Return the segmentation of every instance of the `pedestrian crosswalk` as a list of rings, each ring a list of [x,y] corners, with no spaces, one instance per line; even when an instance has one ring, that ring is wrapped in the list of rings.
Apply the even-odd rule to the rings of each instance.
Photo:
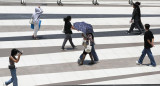
[[[17,48],[22,51],[23,49],[23,54],[21,58],[19,63],[16,64],[17,69],[18,81],[19,86],[41,86],[64,85],[102,85],[111,84],[109,85],[118,84],[160,84],[160,59],[160,55],[159,51],[160,47],[160,31],[159,29],[160,25],[159,21],[160,15],[159,7],[154,7],[153,4],[149,4],[149,2],[156,3],[154,4],[160,3],[159,1],[144,1],[144,7],[141,8],[142,14],[142,22],[143,24],[147,23],[151,24],[151,30],[153,31],[155,39],[155,47],[152,48],[152,52],[154,56],[157,63],[157,67],[149,67],[145,65],[150,63],[149,59],[145,58],[143,65],[136,65],[136,61],[141,54],[143,48],[144,42],[143,44],[144,38],[142,35],[137,35],[133,34],[129,35],[125,33],[129,28],[130,25],[129,22],[133,8],[127,4],[123,1],[119,1],[110,1],[109,2],[101,1],[108,5],[115,5],[123,4],[127,6],[120,6],[122,7],[111,6],[109,7],[105,5],[99,7],[97,6],[93,7],[87,6],[83,7],[83,6],[65,6],[61,7],[57,6],[44,6],[40,7],[44,10],[44,14],[41,17],[42,22],[42,26],[37,35],[41,38],[38,40],[33,40],[32,38],[33,30],[30,29],[29,20],[31,15],[34,11],[35,6],[0,6],[1,13],[0,22],[0,86],[11,77],[8,68],[9,61],[8,60],[9,55],[12,48]],[[72,15],[72,23],[84,21],[88,23],[93,25],[96,45],[95,44],[96,51],[100,60],[99,62],[93,65],[87,65],[90,60],[89,56],[86,57],[85,61],[83,66],[79,66],[77,62],[79,57],[83,51],[81,32],[79,31],[73,30],[73,43],[78,47],[73,50],[69,43],[66,44],[66,51],[60,50],[64,39],[64,34],[62,31],[64,23],[63,18],[68,15]]]

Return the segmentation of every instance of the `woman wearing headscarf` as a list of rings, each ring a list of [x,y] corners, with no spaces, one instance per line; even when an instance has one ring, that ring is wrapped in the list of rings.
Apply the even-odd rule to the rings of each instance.
[[[134,28],[138,28],[138,29],[140,33],[138,34],[142,34],[142,31],[144,31],[144,29],[143,25],[141,21],[141,13],[140,9],[139,5],[140,7],[140,2],[137,2],[133,4],[133,8],[134,8],[132,15],[132,19],[131,19],[130,23],[132,23],[129,31],[126,32],[129,34],[133,31]]]
[[[40,17],[43,12],[43,11],[40,7],[40,6],[37,8],[35,8],[35,12],[32,16],[33,21],[34,25],[34,32],[32,37],[36,40],[37,38],[38,40],[37,36],[37,33],[40,27],[39,25],[40,21]]]
[[[72,25],[70,21],[71,21],[71,16],[66,16],[68,17],[64,18],[64,23],[65,21],[64,28],[65,38],[63,44],[62,43],[62,48],[60,49],[64,50],[65,49],[65,45],[68,40],[69,40],[70,43],[73,48],[73,50],[76,46],[73,44],[71,34],[72,34],[72,30],[70,29],[75,29]]]

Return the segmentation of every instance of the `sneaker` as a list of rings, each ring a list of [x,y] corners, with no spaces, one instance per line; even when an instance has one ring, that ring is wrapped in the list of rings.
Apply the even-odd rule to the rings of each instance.
[[[141,62],[140,64],[137,60],[136,63],[137,65],[141,65]]]
[[[3,86],[9,86],[5,84],[6,83],[4,81]]]
[[[147,65],[150,67],[156,67],[156,66],[149,64],[151,65]]]

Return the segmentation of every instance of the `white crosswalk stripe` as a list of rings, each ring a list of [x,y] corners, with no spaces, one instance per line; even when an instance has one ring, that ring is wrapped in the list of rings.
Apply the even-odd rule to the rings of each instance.
[[[45,85],[49,84],[53,85],[58,84],[69,84],[69,85],[77,83],[79,85],[87,85],[124,84],[160,84],[159,79],[160,73],[160,63],[158,63],[160,60],[158,57],[160,56],[159,50],[160,44],[160,40],[159,29],[160,23],[159,21],[160,15],[159,7],[143,7],[143,5],[152,6],[158,6],[159,1],[143,1],[144,4],[142,5],[141,10],[142,15],[146,15],[142,19],[143,24],[147,23],[151,24],[152,31],[154,32],[155,42],[155,46],[151,49],[157,63],[157,67],[150,67],[143,65],[136,66],[135,62],[141,54],[143,47],[144,36],[136,35],[128,35],[124,32],[130,29],[122,26],[128,25],[129,27],[129,22],[133,8],[131,7],[115,7],[117,6],[109,7],[104,6],[100,7],[80,6],[74,8],[69,6],[58,7],[60,6],[42,6],[45,15],[53,14],[57,14],[64,15],[74,14],[78,16],[72,19],[72,24],[75,22],[84,21],[98,27],[94,29],[96,46],[96,51],[100,60],[99,63],[92,66],[88,65],[78,66],[77,61],[79,57],[83,51],[82,48],[80,49],[60,51],[64,39],[64,35],[62,32],[62,28],[58,28],[55,30],[45,30],[43,28],[37,33],[43,37],[39,40],[32,40],[33,31],[30,30],[26,31],[18,31],[10,32],[9,29],[18,29],[10,26],[28,26],[28,29],[30,29],[29,20],[25,14],[31,15],[34,11],[35,6],[0,6],[1,14],[21,14],[26,18],[14,19],[0,19],[0,26],[8,27],[5,31],[0,32],[0,51],[5,53],[0,53],[0,86],[7,80],[10,79],[10,74],[7,68],[9,63],[8,59],[10,52],[6,52],[4,51],[10,51],[11,47],[12,48],[24,49],[31,52],[24,52],[20,61],[16,66],[17,68],[18,82],[19,86],[30,86]],[[52,28],[52,26],[64,26],[63,18],[54,18],[48,19],[48,15],[47,17],[42,19],[42,26],[50,26],[49,28]],[[73,30],[73,43],[78,46],[77,48],[81,47],[82,41],[81,32]],[[124,5],[128,6],[128,2],[124,1],[105,1],[101,0],[100,3],[111,5]],[[102,14],[108,17],[90,17],[92,18],[86,17],[92,15],[102,15]],[[111,27],[100,27],[104,25],[109,26],[119,25],[120,27],[113,28]],[[66,1],[65,4],[69,3],[76,4],[77,2]],[[79,17],[78,14],[85,14],[83,18]],[[146,57],[145,64],[150,62]],[[53,48],[52,47],[57,49],[52,51],[48,49]],[[87,61],[91,59],[87,56],[85,60]],[[118,17],[110,16],[106,15],[116,15]],[[121,17],[117,15],[129,15]],[[65,46],[70,47],[69,42]],[[91,2],[86,1],[88,5]],[[37,51],[43,52],[39,54]],[[79,2],[83,4],[85,2]],[[149,4],[153,2],[155,4]],[[112,60],[114,62],[108,62]],[[56,67],[55,69],[51,66]],[[124,62],[129,61],[131,62]]]

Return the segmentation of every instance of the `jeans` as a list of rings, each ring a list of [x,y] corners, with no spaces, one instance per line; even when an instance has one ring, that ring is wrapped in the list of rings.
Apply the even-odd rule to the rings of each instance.
[[[6,85],[8,85],[13,82],[13,86],[18,86],[17,80],[18,82],[16,74],[16,69],[10,69],[11,74],[12,78],[8,81],[5,82]]]
[[[65,38],[62,46],[62,49],[64,49],[64,47],[67,41],[69,40],[70,43],[73,48],[76,46],[73,44],[71,34],[65,34]]]
[[[138,62],[141,64],[143,63],[143,60],[146,55],[147,54],[150,60],[152,66],[156,66],[156,63],[153,56],[151,51],[150,48],[146,49],[145,47],[142,52],[142,55],[140,57]]]
[[[94,59],[94,61],[99,61],[99,59],[96,52],[95,51],[94,45],[92,45],[92,48],[91,53]],[[81,54],[80,57],[81,60],[83,58],[83,54]]]

